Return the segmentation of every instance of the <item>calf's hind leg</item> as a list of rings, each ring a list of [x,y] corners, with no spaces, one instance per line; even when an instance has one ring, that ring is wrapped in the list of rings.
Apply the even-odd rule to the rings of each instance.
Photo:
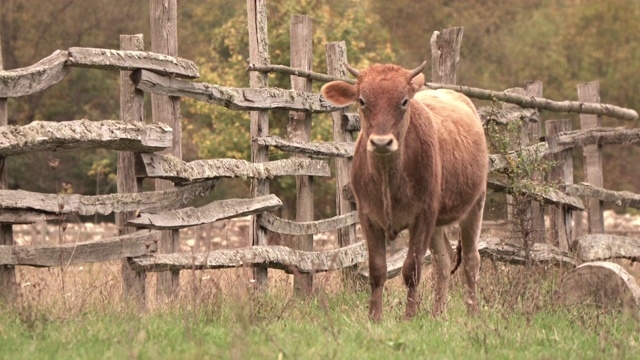
[[[432,311],[433,316],[436,317],[445,313],[446,311],[446,301],[449,285],[451,264],[451,260],[449,252],[450,246],[446,241],[447,241],[442,227],[436,227],[436,228],[430,240],[429,246],[434,262],[434,276],[435,280],[434,295],[434,301]]]
[[[484,192],[476,201],[463,220],[460,221],[462,253],[462,261],[467,288],[467,305],[469,313],[476,313],[479,311],[477,294],[477,282],[479,278],[479,273],[481,260],[478,250],[478,245],[481,229],[485,197]]]

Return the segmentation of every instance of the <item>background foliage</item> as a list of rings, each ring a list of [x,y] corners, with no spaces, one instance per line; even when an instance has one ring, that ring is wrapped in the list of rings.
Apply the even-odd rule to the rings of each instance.
[[[640,43],[634,40],[640,12],[640,3],[634,0],[591,1],[573,0],[520,0],[505,2],[430,0],[419,1],[399,0],[392,2],[380,0],[288,0],[268,2],[270,54],[272,64],[289,64],[289,22],[292,14],[309,14],[314,20],[314,71],[325,72],[324,43],[346,40],[350,64],[363,68],[371,62],[395,62],[410,68],[430,57],[429,41],[432,31],[462,25],[465,29],[457,83],[498,90],[522,85],[527,79],[544,81],[546,97],[559,100],[576,99],[576,83],[594,80],[600,80],[602,101],[636,109],[640,101],[640,92],[634,75],[640,73]],[[58,49],[79,46],[117,48],[119,34],[144,33],[149,40],[148,2],[117,0],[107,2],[95,0],[0,0],[0,27],[4,69],[29,66]],[[245,1],[184,0],[179,2],[179,47],[181,56],[195,61],[200,66],[203,81],[229,86],[248,87],[248,75],[245,71],[248,55]],[[61,83],[42,93],[10,101],[10,124],[25,124],[34,120],[63,121],[82,118],[97,120],[119,118],[118,73],[78,68]],[[107,173],[115,173],[116,156],[113,152],[97,151],[80,153],[40,154],[9,158],[10,186],[34,191],[55,192],[57,182],[70,183],[76,193],[95,194],[99,178],[99,192],[113,191],[112,178],[87,175],[98,166],[109,168]],[[247,159],[249,151],[249,123],[247,114],[184,99],[183,103],[184,159],[223,157]],[[605,188],[640,192],[640,170],[624,166],[634,157],[640,155],[634,147],[605,147]],[[316,182],[321,195],[317,203],[318,212],[325,215],[333,211],[333,198],[329,194],[333,186],[329,181]],[[314,116],[313,140],[331,140],[329,116]],[[247,182],[231,182],[217,190],[217,197],[246,196]],[[284,136],[288,117],[286,113],[273,112],[270,132]],[[285,201],[291,202],[292,179],[279,179],[272,187]],[[288,77],[271,75],[270,86],[290,88]],[[50,158],[61,159],[55,175],[47,163]],[[634,125],[604,118],[604,126]],[[546,119],[570,116],[547,113]]]

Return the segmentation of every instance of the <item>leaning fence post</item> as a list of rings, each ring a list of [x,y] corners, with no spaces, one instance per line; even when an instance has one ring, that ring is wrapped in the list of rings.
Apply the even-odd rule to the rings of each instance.
[[[593,145],[587,145],[583,147],[584,180],[588,183],[597,187],[603,187],[602,156],[602,145],[595,144]],[[594,198],[587,198],[587,214],[588,234],[604,233],[603,205],[601,200]],[[600,103],[599,88],[599,81],[592,82],[584,83],[577,85],[578,97],[580,102]],[[582,129],[587,129],[596,128],[601,126],[601,117],[598,115],[584,114],[580,114],[580,124]]]
[[[11,265],[0,265],[0,299],[10,299],[15,295],[16,287],[16,280],[15,267]],[[13,234],[13,226],[10,224],[0,224],[0,245],[5,245],[10,246],[14,245]],[[8,189],[8,181],[5,157],[0,157],[0,189]],[[0,126],[8,126],[8,113],[7,98],[0,98]],[[0,70],[3,70],[3,64],[0,45]]]
[[[572,211],[566,205],[554,205],[550,207],[550,243],[558,246],[562,251],[569,251],[569,244],[572,240]],[[549,182],[553,183],[558,181],[560,185],[569,185],[573,183],[573,163],[572,150],[568,149],[552,155],[552,159],[555,163],[548,176]],[[545,124],[547,139],[552,142],[554,135],[562,132],[571,130],[571,120],[547,120]],[[553,148],[552,143],[548,147]]]
[[[290,29],[290,45],[291,67],[311,71],[313,62],[312,45],[312,18],[305,15],[294,15],[291,20]],[[313,176],[296,176],[297,199],[296,206],[296,221],[301,222],[314,221]],[[287,129],[287,134],[290,140],[300,142],[309,142],[311,130],[311,114],[307,112],[293,112],[289,112],[289,123]],[[301,294],[310,294],[313,287],[313,274],[304,274],[294,277],[294,289]],[[311,92],[312,88],[311,80],[292,75],[291,82],[293,91]],[[295,238],[296,248],[303,251],[313,251],[313,235],[302,235]]]
[[[177,18],[177,0],[150,0],[151,32],[151,51],[178,57]],[[178,159],[182,158],[181,140],[180,97],[151,94],[152,118],[154,123],[165,123],[173,128],[173,146],[163,152],[173,155]],[[176,295],[179,284],[179,271],[157,273],[157,299],[163,301]],[[158,249],[160,253],[173,253],[179,251],[179,230],[164,230],[162,235]],[[165,190],[175,187],[171,181],[155,179],[155,191]]]
[[[120,71],[120,120],[126,122],[144,122],[144,92],[136,88],[130,77],[132,71]],[[145,285],[146,273],[138,271],[131,270],[127,257],[122,262],[122,298],[125,303],[136,303],[139,308],[143,308],[146,302]],[[139,191],[135,170],[135,156],[133,152],[123,152],[118,152],[117,179],[117,189],[119,193],[135,193]],[[135,35],[120,35],[120,50],[131,50],[144,51],[144,45],[143,34]],[[122,226],[129,220],[135,217],[133,212],[116,213],[116,224],[118,228],[118,236],[134,233],[135,228]]]
[[[355,204],[348,199],[343,191],[350,181],[351,158],[335,158],[336,174],[336,209],[337,215],[341,215],[348,214],[355,211]],[[327,71],[328,75],[342,78],[346,78],[347,51],[345,41],[326,43]],[[331,113],[333,121],[333,142],[353,142],[353,136],[351,132],[342,128],[342,117],[344,110]],[[354,224],[338,229],[338,243],[341,248],[355,243],[356,239],[356,226]],[[356,268],[345,270],[345,280],[355,279]]]
[[[247,4],[249,39],[249,64],[269,65],[266,0],[247,0]],[[268,147],[259,145],[255,140],[268,135],[269,131],[268,111],[251,111],[250,115],[251,155],[252,163],[268,162]],[[259,215],[253,215],[251,223],[251,237],[253,246],[262,246],[267,245],[267,230],[258,224]],[[269,194],[269,183],[267,179],[253,179],[252,184],[252,196],[257,197]],[[255,88],[268,88],[268,74],[260,72],[250,72],[250,87]],[[266,285],[268,277],[268,271],[266,267],[254,266],[253,273],[256,287],[260,288]]]

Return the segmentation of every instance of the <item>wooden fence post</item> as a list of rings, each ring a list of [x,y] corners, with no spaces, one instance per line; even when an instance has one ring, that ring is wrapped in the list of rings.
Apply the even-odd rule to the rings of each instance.
[[[343,190],[349,184],[350,180],[351,158],[335,158],[336,174],[336,209],[337,215],[344,215],[355,211],[355,204],[345,197]],[[347,63],[347,53],[345,41],[333,42],[326,44],[327,72],[328,75],[344,78],[347,76],[345,64]],[[344,110],[331,113],[333,121],[333,142],[354,142],[352,132],[342,129],[342,117]],[[356,239],[356,226],[353,224],[338,230],[338,243],[341,248],[355,243]],[[344,276],[344,280],[348,282],[356,279],[356,268],[345,269]]]
[[[294,15],[291,20],[290,29],[290,47],[291,67],[311,71],[313,62],[312,45],[312,18],[305,15]],[[296,182],[297,199],[296,206],[296,221],[301,222],[314,221],[313,176],[296,176]],[[295,112],[291,111],[289,115],[289,123],[287,129],[288,138],[293,141],[302,142],[308,142],[310,138],[312,118],[309,112]],[[294,279],[294,288],[299,294],[310,295],[313,288],[313,274],[297,275]],[[292,90],[306,92],[312,92],[312,84],[311,80],[292,75],[291,80]],[[302,235],[296,237],[295,248],[305,251],[313,251],[313,235]]]
[[[602,156],[602,145],[594,144],[583,147],[584,180],[588,183],[597,187],[603,187]],[[587,212],[588,234],[604,233],[603,205],[601,200],[593,198],[588,198],[586,203]],[[580,102],[600,103],[599,88],[599,81],[594,81],[577,85],[578,97]],[[601,117],[598,115],[584,114],[580,114],[580,124],[582,129],[587,129],[596,128],[601,126]]]
[[[455,28],[445,29],[441,31],[434,31],[430,40],[430,44],[432,56],[432,82],[452,85],[456,85],[456,72],[463,35],[463,27],[453,27]]]
[[[249,64],[269,65],[266,0],[247,0],[247,4],[249,39]],[[255,139],[267,136],[269,132],[268,111],[252,111],[250,115],[251,151],[252,162],[268,162],[268,148],[257,143]],[[258,224],[259,215],[253,215],[251,223],[251,231],[252,245],[257,246],[267,245],[267,230]],[[259,72],[250,72],[250,88],[268,88],[268,74]],[[252,184],[252,196],[257,197],[269,194],[269,183],[267,179],[253,179]],[[260,288],[266,285],[268,277],[268,272],[266,267],[254,266],[253,273],[256,287]]]
[[[572,240],[572,211],[567,206],[561,205],[550,206],[550,225],[549,244],[556,245],[563,251],[569,251],[569,244]],[[572,150],[568,149],[551,156],[552,160],[556,163],[551,170],[548,176],[550,182],[559,182],[560,185],[569,185],[573,183],[573,163]],[[571,130],[571,120],[549,120],[545,122],[546,134],[550,139],[558,133]]]
[[[151,34],[151,51],[178,57],[177,16],[177,0],[150,0]],[[182,132],[180,114],[180,98],[177,97],[151,94],[152,118],[154,123],[165,123],[173,128],[173,146],[163,152],[174,156],[178,159],[182,159],[181,136]],[[157,297],[159,301],[164,301],[174,296],[177,292],[179,284],[179,271],[157,273]],[[163,230],[158,251],[162,253],[173,253],[179,251],[179,230]],[[155,180],[155,187],[157,191],[169,189],[175,187],[172,182],[164,180]]]
[[[15,267],[8,265],[0,265],[0,299],[10,300],[16,294],[16,280]],[[0,245],[6,245],[10,246],[14,245],[13,236],[13,226],[10,224],[0,224]],[[8,189],[8,183],[5,157],[0,157],[0,189]],[[8,113],[7,98],[0,98],[0,126],[8,126]],[[0,70],[4,69],[3,65],[1,47],[0,45]]]
[[[144,91],[136,89],[130,77],[132,71],[120,71],[120,120],[127,122],[144,122]],[[135,303],[139,308],[143,308],[146,303],[145,285],[146,273],[132,270],[129,265],[127,257],[122,262],[122,298],[125,303]],[[119,193],[135,193],[139,191],[135,170],[135,157],[133,152],[119,152],[117,170],[117,189]],[[144,42],[142,33],[135,35],[120,35],[120,49],[144,51]],[[116,213],[116,224],[118,228],[118,236],[134,233],[135,228],[122,226],[129,220],[135,217],[133,212]]]
[[[528,210],[531,220],[531,232],[533,243],[541,243],[545,242],[545,230],[544,209],[538,201],[531,201],[529,211]],[[524,142],[521,146],[528,146],[539,142],[539,140],[541,133],[541,119],[539,115],[540,111],[537,111],[537,121],[530,121],[526,124],[527,132],[527,136],[523,138]],[[530,81],[525,83],[525,95],[531,97],[543,97],[543,83],[540,81]],[[540,183],[544,180],[540,174],[534,174],[535,179],[534,180]]]

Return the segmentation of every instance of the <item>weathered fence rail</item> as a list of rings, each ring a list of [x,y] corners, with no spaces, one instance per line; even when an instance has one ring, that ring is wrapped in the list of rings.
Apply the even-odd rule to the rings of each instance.
[[[103,241],[44,246],[0,245],[0,265],[48,267],[126,258],[122,268],[138,277],[136,282],[124,284],[144,294],[144,272],[171,271],[173,280],[167,282],[159,292],[171,294],[176,285],[176,271],[187,269],[216,269],[256,265],[255,276],[258,283],[266,283],[266,267],[304,274],[355,267],[367,260],[364,242],[356,242],[355,224],[358,220],[349,197],[348,170],[354,149],[353,132],[360,130],[359,116],[330,105],[306,84],[293,86],[294,90],[267,87],[266,72],[278,72],[315,81],[345,80],[346,53],[344,43],[332,43],[327,48],[329,75],[314,73],[309,67],[301,68],[270,64],[266,39],[266,10],[263,0],[248,0],[251,40],[251,88],[235,88],[190,81],[200,75],[194,63],[176,56],[144,51],[141,37],[124,37],[123,50],[76,48],[56,52],[32,66],[8,71],[0,70],[0,98],[20,97],[40,91],[61,81],[73,66],[121,71],[124,99],[130,109],[122,112],[123,121],[96,121],[80,120],[61,123],[36,122],[23,126],[0,126],[0,156],[9,156],[37,151],[55,151],[102,148],[126,152],[129,165],[125,168],[132,186],[124,186],[125,191],[117,194],[90,196],[71,194],[39,194],[16,190],[0,190],[0,222],[3,226],[62,218],[69,214],[130,214],[119,219],[119,224],[132,229],[140,227],[170,231],[142,230]],[[185,162],[180,157],[179,97],[186,97],[235,110],[251,111],[252,162],[232,159],[214,159]],[[579,262],[621,257],[631,259],[640,259],[640,248],[629,238],[593,234],[576,238],[577,252],[573,253],[544,243],[537,243],[530,248],[495,238],[483,238],[480,246],[481,256],[513,263],[531,261],[575,266]],[[539,122],[539,110],[609,116],[634,121],[639,117],[635,110],[589,101],[554,101],[538,96],[527,96],[442,83],[426,83],[425,87],[453,89],[475,98],[515,104],[521,107],[487,107],[478,109],[483,122],[507,123],[512,121]],[[310,177],[331,176],[328,161],[308,158],[337,158],[337,216],[315,221],[302,211],[295,222],[268,213],[283,205],[278,198],[269,194],[268,180],[276,176],[300,176],[298,188],[310,185]],[[625,128],[594,128],[548,134],[543,140],[507,154],[494,154],[488,159],[492,173],[508,169],[513,160],[524,153],[537,158],[567,152],[576,147],[640,143],[640,130]],[[251,232],[253,247],[200,253],[158,253],[163,246],[176,247],[178,229],[256,213]],[[595,211],[584,204],[583,198],[611,202],[619,206],[639,208],[640,195],[613,191],[587,184],[567,184],[559,189],[538,194],[548,204],[555,204],[571,218],[571,211]],[[304,236],[339,230],[341,248],[320,253],[266,245],[266,230],[294,236]],[[190,202],[213,191],[219,179],[224,177],[253,178],[252,198],[215,201],[197,208],[188,207]],[[309,113],[333,112],[335,142],[310,142],[302,135]],[[269,136],[267,110],[282,109],[291,111],[293,132],[288,139]],[[137,192],[137,182],[143,178],[167,180],[180,186],[148,192]],[[142,92],[153,94],[153,114],[156,124],[144,124]],[[397,275],[407,253],[403,250],[389,258],[389,277]],[[296,155],[286,160],[269,161],[267,148],[274,148]],[[509,185],[492,180],[487,185],[495,190],[509,192]],[[4,266],[0,275],[3,284],[11,274]],[[300,197],[313,197],[313,192],[297,190]],[[455,82],[455,73],[441,77],[448,82]],[[177,45],[161,51],[177,54]],[[310,36],[310,29],[295,30]],[[358,274],[367,277],[365,266]],[[307,22],[304,18],[295,18],[302,25]],[[431,262],[428,253],[423,263]],[[144,295],[136,300],[144,302]]]

